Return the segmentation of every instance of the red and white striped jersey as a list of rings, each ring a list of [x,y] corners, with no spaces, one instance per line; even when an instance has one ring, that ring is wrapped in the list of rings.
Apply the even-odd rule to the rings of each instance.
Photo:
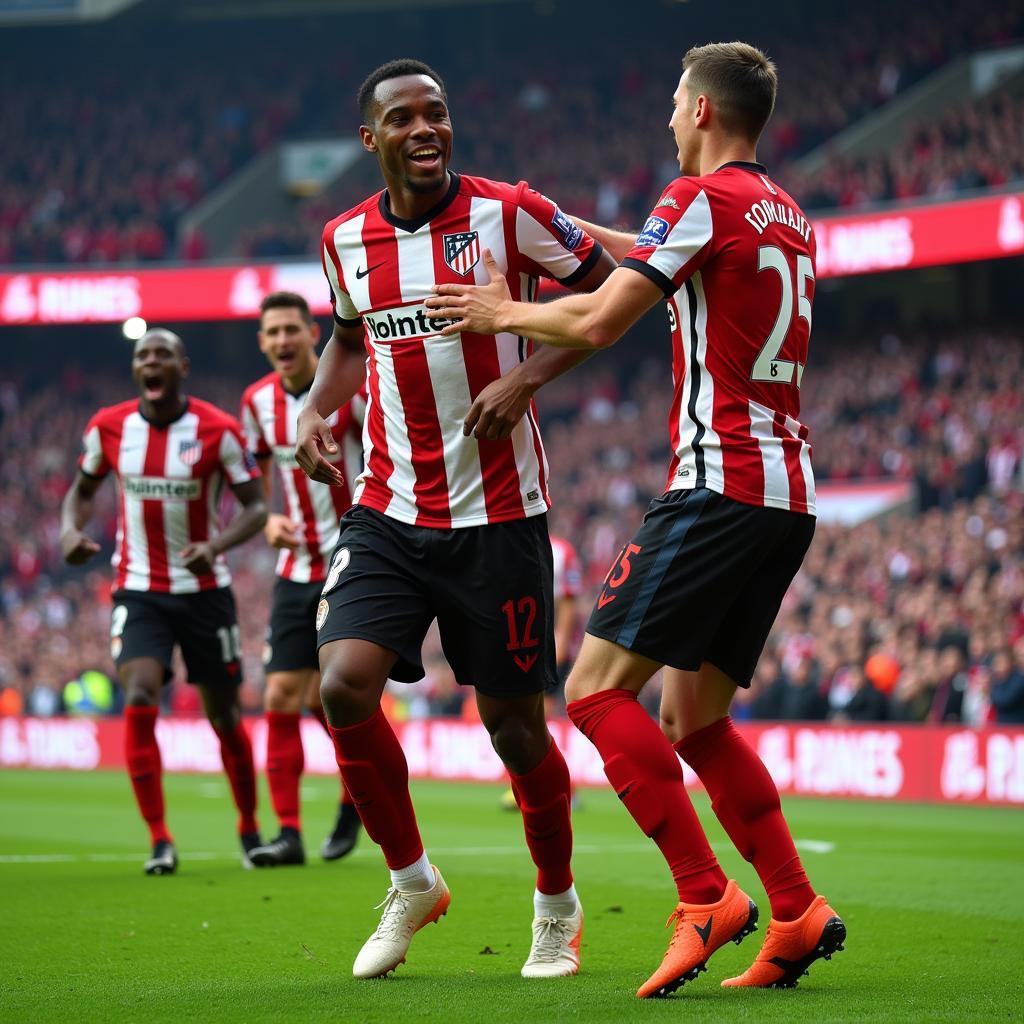
[[[246,442],[257,458],[272,458],[277,466],[282,483],[286,514],[295,524],[301,524],[300,545],[295,551],[281,549],[275,574],[295,582],[320,582],[326,578],[327,567],[339,533],[339,517],[352,504],[350,483],[358,476],[362,466],[361,429],[366,400],[364,391],[326,418],[339,449],[335,461],[344,461],[345,484],[337,488],[310,480],[299,467],[294,455],[297,431],[296,421],[308,390],[296,395],[286,390],[278,373],[271,372],[248,387],[242,396],[241,421]]]
[[[551,535],[550,539],[553,553],[554,581],[554,600],[578,597],[582,591],[582,573],[578,555],[572,544],[560,536]]]
[[[533,405],[508,440],[490,441],[463,436],[463,421],[479,391],[529,356],[533,343],[514,334],[440,336],[446,323],[422,305],[436,283],[487,283],[488,276],[480,254],[488,247],[503,273],[508,274],[514,299],[532,300],[541,275],[570,285],[584,278],[600,257],[600,246],[547,199],[524,184],[512,185],[452,173],[449,192],[433,210],[413,222],[392,215],[386,189],[328,223],[323,234],[322,256],[338,323],[351,326],[363,322],[366,331],[368,399],[364,435],[365,470],[356,485],[354,500],[406,523],[437,528],[467,527],[518,519],[543,513],[548,509],[547,465]]]
[[[229,586],[231,579],[225,559],[218,555],[212,573],[196,575],[185,567],[179,554],[186,545],[208,540],[217,518],[217,508],[224,481],[237,486],[260,476],[253,456],[245,447],[237,420],[208,402],[189,397],[183,414],[169,424],[153,425],[142,415],[137,399],[99,410],[85,428],[80,469],[89,476],[101,479],[113,470],[118,482],[119,502],[117,537],[112,563],[115,570],[114,590],[189,593]]]
[[[734,161],[705,176],[678,178],[667,187],[622,265],[645,274],[666,293],[673,348],[674,396],[668,424],[674,453],[667,484],[668,490],[707,487],[740,502],[815,514],[815,496],[808,429],[799,422],[800,387],[808,350],[816,248],[811,226],[796,203],[767,177],[763,165]]]

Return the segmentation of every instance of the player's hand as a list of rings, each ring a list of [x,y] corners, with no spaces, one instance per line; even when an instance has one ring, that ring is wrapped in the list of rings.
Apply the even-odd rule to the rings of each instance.
[[[100,545],[78,530],[71,530],[61,536],[60,541],[63,558],[68,564],[75,565],[84,564],[102,549]]]
[[[283,514],[276,513],[268,516],[264,531],[265,538],[272,547],[296,551],[300,545],[296,524]]]
[[[344,482],[344,477],[340,470],[325,458],[324,452],[332,456],[337,454],[338,446],[326,421],[314,409],[304,408],[297,419],[297,440],[295,456],[299,466],[306,475],[315,481],[333,486],[341,486]]]
[[[478,394],[469,411],[464,422],[464,436],[472,434],[478,439],[499,440],[508,438],[527,411],[535,390],[517,379],[514,374],[510,373],[490,383]]]
[[[208,541],[189,544],[181,550],[180,557],[189,571],[197,575],[213,573],[216,555],[212,544]]]
[[[484,249],[483,260],[490,279],[487,285],[440,284],[433,287],[435,295],[427,298],[425,304],[435,316],[453,321],[441,331],[442,336],[465,332],[492,334],[500,332],[499,321],[503,305],[511,301],[511,296],[506,279],[502,274],[489,249]]]

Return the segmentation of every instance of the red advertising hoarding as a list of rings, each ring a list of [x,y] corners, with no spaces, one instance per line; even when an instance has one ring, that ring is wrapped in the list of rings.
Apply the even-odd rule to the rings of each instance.
[[[785,723],[739,723],[739,729],[756,748],[784,795],[992,804],[1024,807],[1024,728],[972,729],[900,725],[838,726]],[[0,767],[89,770],[124,768],[124,727],[122,719],[38,719],[0,718]],[[457,720],[431,719],[395,724],[414,778],[498,782],[507,777],[482,725]],[[222,771],[218,740],[205,719],[161,718],[156,728],[164,767],[169,771],[214,773]],[[565,720],[551,721],[552,733],[564,753],[574,779],[578,784],[606,785],[602,764],[593,746]],[[333,749],[319,724],[308,718],[302,722],[306,770],[316,774],[333,774],[336,770]],[[249,722],[258,769],[264,770],[267,726],[262,718]],[[687,785],[697,785],[695,777],[684,764]]]
[[[282,289],[301,292],[319,316],[331,312],[327,287],[318,262],[208,267],[77,269],[0,274],[0,326],[51,324],[118,323],[136,315],[148,321],[214,321],[257,317],[260,298],[268,291]],[[813,222],[818,247],[817,276],[822,278],[972,261],[1024,254],[1024,193],[1009,193],[974,199],[904,207],[887,211],[819,218]]]

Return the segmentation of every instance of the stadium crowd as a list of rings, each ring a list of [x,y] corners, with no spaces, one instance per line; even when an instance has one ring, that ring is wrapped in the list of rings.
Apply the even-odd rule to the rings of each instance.
[[[60,79],[30,46],[10,53],[0,68],[0,115],[8,137],[19,141],[0,152],[0,264],[108,263],[205,258],[209,246],[200,233],[179,231],[179,217],[234,172],[282,138],[352,133],[352,98],[362,73],[377,58],[354,52],[332,62],[296,61],[291,52],[315,52],[326,26],[287,25],[271,44],[266,36],[225,48],[212,28],[188,37],[195,64],[182,76],[173,45],[139,55],[87,47],[62,55]],[[941,19],[920,6],[871,0],[843,13],[841,33],[830,9],[773,12],[773,22],[756,39],[784,68],[785,86],[760,154],[807,209],[979,187],[1024,175],[1020,104],[1003,94],[951,111],[941,121],[918,128],[898,156],[859,163],[836,159],[815,179],[791,178],[783,164],[806,152],[960,53],[1024,38],[1024,0],[1011,0],[980,13],[972,5],[958,3]],[[634,226],[642,221],[662,184],[677,173],[665,128],[669,112],[662,77],[651,69],[672,66],[680,57],[676,32],[657,33],[642,21],[631,27],[645,62],[621,62],[621,38],[612,32],[585,37],[586,59],[567,80],[559,67],[546,68],[537,34],[525,33],[481,62],[478,46],[454,47],[441,70],[449,80],[457,131],[457,168],[497,178],[525,178],[581,217]],[[238,238],[238,254],[261,259],[317,252],[324,211],[317,200],[298,204],[289,224],[250,222]],[[879,47],[875,27],[884,14],[886,45]],[[252,52],[260,52],[259,74],[253,74]],[[324,103],[324,96],[345,97],[342,103]]]
[[[850,528],[820,524],[811,552],[791,591],[754,682],[736,712],[754,717],[986,721],[1024,721],[1024,401],[1015,382],[1024,379],[1024,343],[1018,333],[980,331],[941,340],[885,335],[874,346],[819,343],[804,417],[812,431],[818,481],[876,477],[910,481],[923,516],[893,515]],[[75,439],[96,407],[123,399],[129,386],[122,373],[68,369],[53,383],[7,378],[0,385],[0,569],[0,709],[60,713],[64,686],[88,670],[108,672],[109,574],[103,555],[84,570],[68,571],[59,559],[58,506],[74,467]],[[607,568],[653,496],[662,490],[667,459],[664,422],[670,399],[661,362],[651,357],[632,369],[610,355],[549,385],[539,400],[552,472],[552,529],[576,544],[585,568],[585,590],[580,603],[581,625]],[[259,537],[231,555],[245,651],[245,704],[254,711],[260,707],[262,650],[274,557]],[[398,710],[411,714],[459,713],[463,697],[434,642],[426,652],[427,679],[415,687],[397,687]],[[203,372],[195,391],[226,408],[235,409],[243,381]],[[99,491],[96,535],[109,555],[115,530],[115,487]],[[166,696],[180,712],[198,710],[194,690],[178,684]]]

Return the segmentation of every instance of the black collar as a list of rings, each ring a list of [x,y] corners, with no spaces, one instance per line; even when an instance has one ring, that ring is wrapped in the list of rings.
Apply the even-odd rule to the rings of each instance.
[[[766,166],[756,162],[740,161],[730,161],[717,168],[715,173],[724,169],[731,168],[737,168],[749,171],[755,173],[766,174],[767,170]]]
[[[189,399],[185,395],[183,407],[180,412],[170,420],[157,422],[149,419],[143,411],[141,398],[137,407],[140,416],[151,426],[157,429],[164,429],[183,418],[189,409]]]
[[[386,187],[381,193],[378,205],[380,213],[384,220],[393,226],[411,233],[417,231],[435,217],[444,211],[454,200],[458,193],[460,185],[460,176],[453,171],[449,171],[450,185],[446,194],[437,204],[418,218],[410,220],[397,217],[391,212],[389,197]]]

